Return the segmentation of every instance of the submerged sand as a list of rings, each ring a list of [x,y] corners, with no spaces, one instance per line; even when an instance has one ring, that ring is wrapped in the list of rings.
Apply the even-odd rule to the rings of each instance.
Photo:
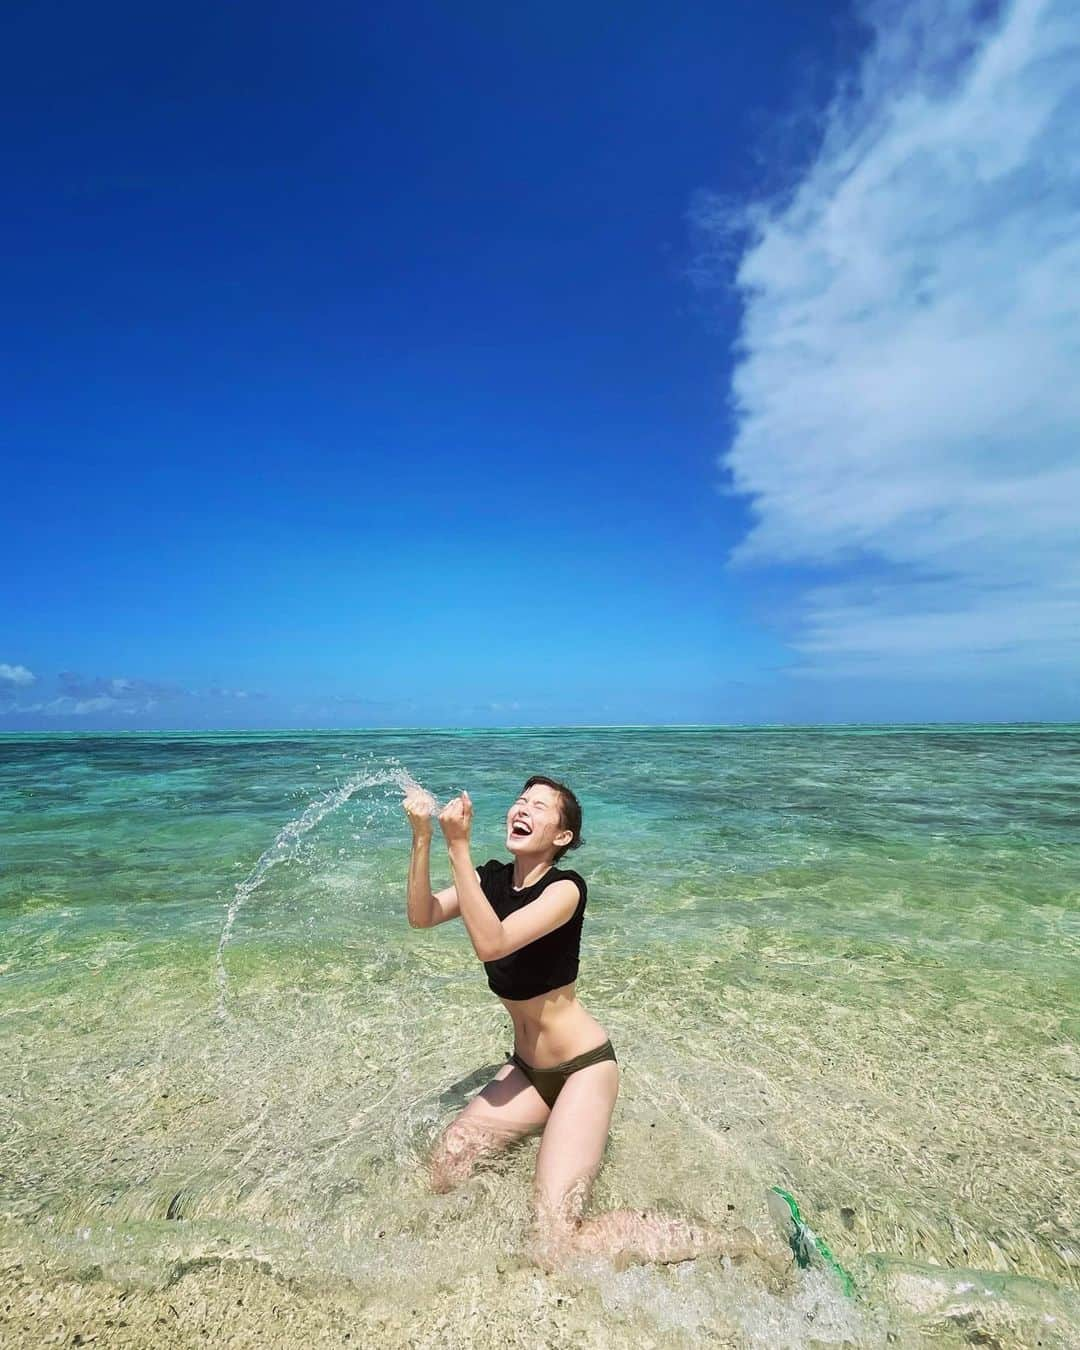
[[[633,1204],[697,1215],[776,1241],[763,1201],[767,1184],[789,1185],[856,1281],[860,1298],[849,1302],[824,1275],[798,1273],[785,1280],[711,1259],[618,1271],[603,1261],[551,1276],[530,1265],[524,1253],[536,1139],[524,1141],[448,1196],[428,1193],[421,1164],[437,1131],[499,1067],[506,1029],[456,954],[354,949],[349,961],[308,953],[292,979],[237,961],[230,1015],[221,1023],[200,968],[100,969],[91,1003],[83,981],[58,983],[47,1000],[27,1000],[5,1077],[7,1182],[0,1280],[0,1337],[4,1344],[374,1346],[980,1345],[1063,1347],[1077,1344],[1073,1233],[1077,1177],[1066,1161],[1074,1122],[1063,1055],[1032,1005],[998,1009],[1015,1052],[999,1054],[972,1001],[914,998],[887,961],[847,958],[817,967],[813,1002],[804,1000],[804,973],[771,950],[768,979],[746,943],[668,977],[662,951],[624,960],[619,980],[589,999],[619,1049],[623,1086],[591,1212]],[[441,981],[438,1000],[403,1020],[397,990],[420,979]],[[639,1008],[653,1010],[646,1035]]]

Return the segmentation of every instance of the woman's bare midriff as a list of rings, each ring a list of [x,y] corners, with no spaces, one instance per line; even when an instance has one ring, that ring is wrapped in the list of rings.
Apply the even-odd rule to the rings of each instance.
[[[576,997],[575,983],[572,982],[530,999],[520,1000],[500,999],[510,1015],[514,1028],[514,1050],[533,1068],[549,1068],[604,1044],[608,1037],[604,1029],[586,1010]]]

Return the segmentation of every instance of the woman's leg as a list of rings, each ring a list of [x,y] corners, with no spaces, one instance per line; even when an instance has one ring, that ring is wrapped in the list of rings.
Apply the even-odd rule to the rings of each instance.
[[[593,1182],[601,1162],[619,1089],[619,1065],[609,1059],[569,1074],[554,1104],[539,1148],[533,1185],[534,1227],[532,1254],[537,1263],[551,1270],[573,1247]]]
[[[534,1185],[535,1228],[531,1254],[536,1263],[551,1272],[566,1258],[581,1253],[610,1257],[618,1269],[637,1262],[677,1262],[703,1255],[743,1256],[754,1249],[751,1234],[727,1236],[705,1224],[643,1210],[616,1210],[586,1219],[583,1214],[602,1157],[619,1088],[619,1067],[614,1061],[603,1061],[570,1074],[550,1113],[538,1155]]]
[[[543,1128],[550,1115],[550,1109],[519,1068],[507,1061],[490,1081],[443,1131],[433,1149],[429,1161],[429,1180],[432,1191],[441,1193],[466,1180],[481,1157],[500,1151],[516,1141]]]

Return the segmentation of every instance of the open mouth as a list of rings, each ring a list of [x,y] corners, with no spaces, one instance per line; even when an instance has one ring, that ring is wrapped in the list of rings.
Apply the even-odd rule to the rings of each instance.
[[[511,833],[517,837],[529,837],[533,830],[522,822],[514,822],[511,827]]]

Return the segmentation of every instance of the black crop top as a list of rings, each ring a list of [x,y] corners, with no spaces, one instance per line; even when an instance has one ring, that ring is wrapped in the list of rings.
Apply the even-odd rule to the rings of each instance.
[[[557,880],[570,879],[577,884],[580,894],[579,902],[570,919],[549,933],[498,960],[484,962],[490,989],[500,997],[515,1000],[528,999],[576,980],[578,974],[580,941],[587,894],[586,882],[577,872],[553,866],[536,882],[517,892],[512,888],[514,863],[491,859],[478,868],[482,890],[501,920],[538,897],[546,887]]]

